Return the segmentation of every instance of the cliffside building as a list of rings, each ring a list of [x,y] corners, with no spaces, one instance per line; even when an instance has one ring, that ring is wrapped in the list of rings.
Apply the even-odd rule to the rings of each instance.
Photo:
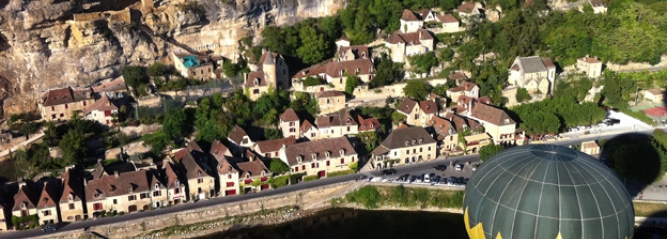
[[[268,51],[264,51],[259,61],[258,70],[248,73],[245,77],[243,87],[244,90],[248,95],[251,100],[256,100],[263,94],[269,92],[269,89],[273,88],[274,90],[278,87],[285,89],[289,89],[289,69],[282,55]]]
[[[174,64],[174,68],[185,78],[190,78],[200,80],[210,79],[214,68],[214,63],[209,57],[193,56],[195,55],[176,53],[172,52],[171,55]]]
[[[512,86],[526,89],[530,93],[534,93],[541,92],[543,98],[552,93],[555,86],[555,79],[556,67],[550,58],[542,58],[538,56],[533,56],[531,57],[517,57],[509,70],[510,75],[509,76],[508,83]]]
[[[42,117],[45,121],[68,120],[76,113],[78,114],[84,111],[88,106],[92,105],[94,101],[93,92],[91,88],[75,89],[69,87],[50,90],[43,95],[41,101],[38,105]]]
[[[434,50],[434,37],[426,30],[422,28],[419,28],[412,32],[404,32],[401,30],[391,33],[387,39],[385,39],[385,45],[389,48],[391,53],[390,56],[393,62],[407,62],[407,57],[409,56],[421,54]]]

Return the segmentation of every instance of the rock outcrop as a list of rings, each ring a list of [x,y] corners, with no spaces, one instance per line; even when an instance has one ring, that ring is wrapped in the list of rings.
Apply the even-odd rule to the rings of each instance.
[[[126,64],[146,65],[166,57],[169,52],[181,49],[163,40],[176,41],[198,51],[208,51],[231,58],[239,54],[237,47],[238,40],[250,35],[258,43],[261,30],[268,25],[292,24],[306,18],[328,16],[343,8],[343,0],[203,0],[197,1],[139,0],[55,0],[33,1],[9,0],[0,2],[0,62],[0,99],[5,100],[3,104],[5,115],[36,109],[37,100],[42,92],[50,88],[65,86],[88,86],[96,81],[117,76],[121,68]]]

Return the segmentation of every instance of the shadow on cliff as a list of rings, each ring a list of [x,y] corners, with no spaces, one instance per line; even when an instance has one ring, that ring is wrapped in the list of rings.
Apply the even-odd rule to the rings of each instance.
[[[661,157],[664,157],[664,153],[659,148],[659,143],[655,142],[652,136],[638,133],[630,133],[617,136],[608,140],[600,140],[599,142],[602,147],[600,155],[600,160],[616,172],[620,179],[623,180],[629,193],[632,197],[636,197],[648,186],[659,178],[661,171]]]

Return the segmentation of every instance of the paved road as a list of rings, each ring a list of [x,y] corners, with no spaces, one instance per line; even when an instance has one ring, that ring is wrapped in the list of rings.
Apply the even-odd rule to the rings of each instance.
[[[272,190],[264,191],[258,193],[219,198],[215,198],[194,203],[188,203],[162,209],[128,214],[122,216],[110,217],[84,221],[70,224],[65,226],[58,230],[58,232],[84,229],[90,227],[113,223],[122,222],[151,216],[155,216],[189,210],[202,208],[225,203],[228,203],[285,193],[353,180],[360,175],[346,175],[342,176],[322,179],[314,181],[302,183]],[[453,157],[448,159],[440,158],[436,160],[415,164],[393,167],[398,171],[397,175],[404,174],[417,175],[422,173],[431,172],[437,172],[433,170],[433,166],[443,164],[448,166],[449,162],[465,164],[465,162],[471,162],[470,165],[473,165],[480,161],[479,156],[475,154],[457,157]],[[6,239],[27,238],[49,234],[37,229],[24,231],[0,233],[0,239],[8,238]],[[623,133],[616,133],[618,134],[602,136],[595,138],[586,138],[565,140],[554,142],[549,142],[549,144],[562,145],[577,145],[584,141],[599,139],[607,139]],[[469,177],[471,169],[467,168],[460,172],[455,172],[448,168],[443,174],[450,176],[463,177]],[[379,170],[360,173],[369,177],[381,177],[383,173]],[[638,131],[640,133],[651,134],[652,130]],[[436,175],[443,175],[439,171]]]

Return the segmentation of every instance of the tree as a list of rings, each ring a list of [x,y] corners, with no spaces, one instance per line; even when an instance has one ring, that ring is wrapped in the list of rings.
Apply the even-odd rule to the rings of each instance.
[[[304,87],[314,86],[318,85],[322,85],[323,83],[321,79],[317,77],[308,76],[304,81],[303,83]]]
[[[228,60],[227,60],[223,62],[223,70],[224,74],[228,77],[232,77],[237,75],[239,70],[240,70],[238,66],[230,61]]]
[[[390,58],[384,55],[380,58],[376,58],[376,62],[379,62],[377,66],[377,70],[375,76],[370,83],[370,88],[375,88],[391,84],[400,79],[401,71],[398,69],[402,69],[402,67],[397,67]]]
[[[71,162],[75,162],[78,166],[82,166],[85,158],[88,152],[87,146],[85,142],[86,137],[82,133],[75,131],[70,130],[59,142],[59,147],[62,152],[62,157],[63,159]]]
[[[516,101],[519,102],[523,102],[531,99],[531,97],[527,90],[524,88],[518,88],[517,91],[515,98],[516,96]]]
[[[370,152],[377,148],[381,142],[381,138],[379,137],[375,131],[370,131],[366,132],[360,132],[357,136],[362,142],[366,148],[367,152]]]
[[[355,75],[348,75],[346,78],[345,92],[349,95],[353,95],[354,91],[354,90],[360,83],[358,77]]]
[[[286,164],[280,159],[278,158],[271,158],[269,165],[269,169],[275,174],[273,175],[279,175],[284,173],[290,171],[290,167]]]
[[[164,75],[166,70],[166,67],[162,64],[158,62],[154,62],[148,69],[148,72],[149,76],[154,77],[156,77]]]
[[[125,66],[121,71],[122,76],[123,76],[126,83],[127,84],[135,88],[137,88],[140,84],[145,82],[145,78],[146,78],[142,68],[139,66]]]
[[[265,140],[270,140],[283,138],[282,131],[278,129],[271,128],[268,128],[264,129],[264,137],[267,139]]]
[[[487,145],[480,148],[479,153],[480,158],[482,162],[483,162],[488,159],[504,150],[504,146],[501,145],[497,145],[492,143],[492,144]]]
[[[145,134],[140,138],[143,142],[143,144],[151,147],[151,151],[156,154],[160,155],[165,148],[169,145],[171,141],[168,137],[165,132],[161,131],[158,131],[152,134]]]
[[[19,130],[19,133],[26,136],[26,140],[27,139],[31,136],[29,135],[33,133],[37,130],[37,126],[33,123],[31,122],[27,122],[23,124]]]
[[[433,51],[422,54],[413,56],[409,56],[408,59],[412,66],[413,66],[412,71],[418,74],[426,73],[427,75],[431,73],[431,68],[437,66],[438,62],[434,52]]]
[[[458,141],[459,143],[464,145],[464,147],[467,143],[466,139],[464,138],[472,134],[471,133],[469,129],[470,128],[465,127],[463,130],[458,133]]]
[[[403,90],[404,94],[410,98],[419,101],[425,100],[428,95],[430,92],[432,87],[425,82],[426,81],[418,80],[409,80]]]
[[[176,139],[185,136],[187,128],[187,117],[183,108],[173,108],[168,110],[165,114],[163,122],[163,128],[162,130],[169,139]]]
[[[357,170],[358,172],[358,162],[354,162],[350,164],[349,165],[348,167],[352,170],[356,172]]]
[[[342,36],[341,35],[342,31],[341,30],[341,23],[339,18],[337,14],[333,16],[325,17],[321,19],[320,24],[320,30],[321,30],[325,33],[328,38],[332,40],[337,39]]]
[[[313,27],[309,26],[305,26],[300,29],[300,37],[302,42],[301,46],[297,50],[297,55],[302,59],[304,63],[311,64],[317,63],[323,60],[329,52],[327,43],[324,39],[324,36],[316,31]]]

